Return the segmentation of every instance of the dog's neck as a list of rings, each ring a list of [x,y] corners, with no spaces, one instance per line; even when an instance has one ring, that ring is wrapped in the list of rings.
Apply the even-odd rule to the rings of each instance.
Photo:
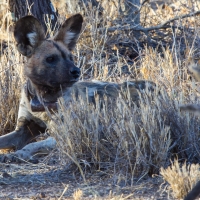
[[[57,108],[57,99],[60,97],[61,93],[61,89],[59,88],[53,88],[48,86],[44,86],[35,84],[29,79],[28,79],[25,85],[25,87],[26,95],[29,101],[31,106],[31,110],[34,112],[43,112],[45,111],[45,107],[49,109],[50,110],[56,110]]]

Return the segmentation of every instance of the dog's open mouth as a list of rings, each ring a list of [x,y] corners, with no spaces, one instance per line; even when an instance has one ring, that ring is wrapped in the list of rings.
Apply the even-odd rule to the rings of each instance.
[[[52,110],[57,110],[57,102],[47,102],[41,103],[38,99],[36,95],[35,97],[30,100],[30,103],[32,112],[43,112],[47,109],[51,111]]]

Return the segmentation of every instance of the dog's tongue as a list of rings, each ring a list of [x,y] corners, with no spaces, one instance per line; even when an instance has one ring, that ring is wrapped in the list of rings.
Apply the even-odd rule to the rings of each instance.
[[[49,102],[51,103],[46,102],[43,104],[41,104],[36,96],[32,99],[31,99],[30,103],[32,112],[43,112],[45,111],[45,107],[46,108],[51,111],[52,110],[57,110],[57,103],[55,102]]]

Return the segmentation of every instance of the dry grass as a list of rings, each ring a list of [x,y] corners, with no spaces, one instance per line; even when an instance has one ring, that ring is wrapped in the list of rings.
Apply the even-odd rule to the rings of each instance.
[[[135,180],[139,180],[148,175],[158,173],[160,168],[168,166],[177,154],[181,161],[186,160],[191,163],[199,161],[200,143],[199,139],[200,134],[199,127],[200,122],[199,117],[191,113],[180,113],[179,105],[190,103],[199,103],[199,82],[195,82],[188,68],[189,56],[184,52],[194,52],[200,44],[199,33],[197,27],[199,28],[199,16],[195,17],[190,20],[182,20],[179,25],[191,26],[180,33],[180,29],[173,31],[169,28],[170,37],[160,41],[160,46],[156,48],[149,47],[139,48],[131,31],[117,32],[112,33],[98,31],[98,28],[114,26],[125,20],[106,18],[103,13],[100,17],[97,10],[91,8],[85,11],[85,26],[80,40],[74,53],[76,62],[82,71],[82,79],[95,79],[120,82],[125,80],[146,79],[154,81],[158,86],[153,95],[145,91],[140,98],[140,106],[130,106],[128,99],[121,97],[116,100],[116,105],[113,109],[105,104],[100,110],[98,102],[96,107],[87,104],[80,99],[69,105],[65,105],[63,101],[59,101],[60,111],[53,116],[53,121],[50,127],[51,133],[57,140],[63,163],[66,162],[66,155],[77,166],[84,180],[88,171],[94,173],[100,171],[112,179],[115,184],[133,184]],[[22,67],[25,61],[18,53],[13,45],[12,34],[7,31],[7,47],[1,55],[0,72],[0,136],[14,129],[16,122],[21,85],[23,81]],[[199,173],[196,165],[191,165],[189,169],[185,163],[181,170],[176,160],[170,169],[160,170],[163,176],[178,176],[179,172],[186,178],[192,176],[187,180],[191,187],[196,183],[192,178],[193,173]],[[181,178],[177,178],[178,186],[172,184],[175,179],[165,178],[170,184],[175,192],[177,197],[182,197],[189,189],[185,188],[182,190]],[[142,24],[146,26],[155,25],[162,15],[158,14],[149,16],[144,12],[142,18]],[[74,195],[74,199],[80,199],[82,194],[79,190]],[[158,33],[150,35],[158,40]],[[199,52],[195,51],[195,56],[199,56]]]
[[[80,98],[79,104],[76,103],[65,106],[63,102],[60,102],[60,111],[56,116],[55,124],[52,125],[53,127],[52,131],[62,149],[78,166],[82,171],[82,175],[88,170],[104,170],[110,173],[109,169],[113,171],[113,178],[118,177],[120,172],[123,176],[130,172],[132,182],[135,177],[146,175],[152,169],[151,173],[158,171],[159,167],[165,164],[171,141],[169,127],[160,120],[160,114],[156,108],[157,106],[161,109],[160,105],[154,105],[150,108],[149,98],[145,98],[141,104],[140,108],[128,106],[123,98],[119,98],[116,103],[117,106],[111,109],[105,105],[100,112],[99,106],[86,105]],[[163,143],[164,145],[160,147],[159,143]],[[157,166],[154,168],[151,166]]]
[[[14,48],[12,43],[9,44],[8,49],[4,50],[4,53],[1,55],[0,60],[1,60],[0,65],[0,78],[1,76],[0,83],[0,135],[7,133],[13,130],[14,129],[17,117],[17,113],[19,103],[20,95],[22,80],[22,74],[21,70],[22,58]]]
[[[3,17],[0,18],[1,19],[0,24],[1,24],[0,29],[1,34],[0,35],[0,40],[1,44],[0,48],[0,78],[1,76],[0,83],[0,135],[7,133],[11,131],[15,128],[18,113],[18,109],[22,84],[24,80],[23,73],[24,58],[17,51],[13,42],[13,33],[9,30],[12,30],[13,23],[12,21],[10,12],[8,10],[8,2],[4,1],[0,6],[2,10]]]
[[[73,196],[74,200],[80,200],[83,195],[83,194],[82,190],[78,189],[74,192]]]
[[[180,165],[177,159],[175,159],[171,166],[166,169],[162,168],[161,167],[160,174],[164,177],[162,178],[170,184],[171,191],[172,189],[173,193],[173,196],[174,194],[175,198],[181,199],[185,197],[187,195],[200,179],[200,165],[198,164],[191,164],[187,165],[185,161],[184,164]]]

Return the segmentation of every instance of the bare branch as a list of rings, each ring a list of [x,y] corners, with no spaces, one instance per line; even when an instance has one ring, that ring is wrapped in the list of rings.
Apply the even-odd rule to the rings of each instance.
[[[106,29],[107,28],[103,28],[99,29],[100,32],[104,32],[106,30],[109,32],[113,32],[117,30],[119,31],[130,30],[140,31],[144,32],[148,32],[152,30],[158,30],[156,29],[167,28],[171,26],[165,26],[168,24],[176,20],[185,18],[198,15],[200,14],[200,10],[192,13],[190,13],[183,15],[177,16],[160,24],[156,26],[153,26],[145,28],[139,25],[128,25],[111,27]]]

